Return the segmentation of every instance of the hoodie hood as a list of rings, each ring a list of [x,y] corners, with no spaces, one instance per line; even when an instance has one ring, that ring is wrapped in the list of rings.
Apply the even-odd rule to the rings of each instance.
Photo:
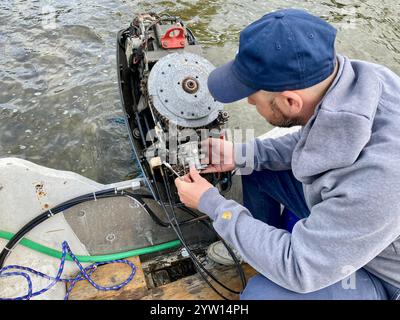
[[[364,62],[357,61],[338,55],[339,70],[334,82],[317,108],[314,115],[303,129],[300,139],[293,153],[292,165],[293,171],[297,179],[306,184],[310,184],[320,175],[328,171],[346,167],[355,163],[364,148],[370,140],[373,122],[379,102],[381,91],[380,82],[378,78]]]

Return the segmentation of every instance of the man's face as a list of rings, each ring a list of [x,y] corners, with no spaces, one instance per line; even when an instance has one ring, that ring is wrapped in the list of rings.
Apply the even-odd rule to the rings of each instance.
[[[288,128],[300,125],[299,124],[299,120],[295,118],[291,118],[285,114],[284,109],[284,101],[285,97],[282,96],[278,93],[272,93],[264,91],[259,91],[248,97],[248,103],[255,106],[259,114],[263,117],[272,125],[277,127]]]

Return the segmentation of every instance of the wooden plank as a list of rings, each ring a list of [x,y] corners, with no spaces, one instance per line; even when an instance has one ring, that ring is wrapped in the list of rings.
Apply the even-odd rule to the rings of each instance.
[[[139,257],[128,258],[136,267],[136,273],[132,281],[126,286],[118,291],[99,291],[92,286],[86,281],[82,281],[76,284],[69,297],[69,300],[175,300],[216,300],[223,299],[209,287],[199,274],[193,275],[159,287],[148,289]],[[122,282],[127,279],[131,271],[130,267],[124,264],[112,264],[99,267],[93,274],[92,279],[101,286],[111,286]],[[235,267],[218,266],[210,270],[217,279],[233,290],[238,291],[242,289],[240,280]],[[247,280],[248,279],[258,273],[253,268],[246,264],[242,265]],[[234,300],[238,300],[239,296],[229,292],[212,282],[216,287],[220,291],[228,298]]]
[[[149,294],[140,299],[144,300],[218,300],[223,299],[209,287],[199,274],[196,274],[162,286],[155,288],[149,290]],[[219,267],[211,270],[214,276],[226,286],[236,291],[240,291],[242,288],[240,279],[234,267]],[[246,264],[242,265],[247,280],[258,273],[253,268]],[[222,292],[228,298],[232,300],[238,300],[239,296],[229,292],[214,283],[218,291]]]
[[[139,299],[148,293],[148,290],[141,264],[139,257],[134,257],[127,259],[135,265],[136,269],[135,275],[132,281],[123,288],[117,291],[99,291],[86,281],[81,281],[76,284],[69,297],[69,300],[134,300]],[[132,269],[127,264],[111,264],[109,265],[100,266],[92,275],[92,280],[98,284],[104,286],[112,286],[121,283],[127,279]]]

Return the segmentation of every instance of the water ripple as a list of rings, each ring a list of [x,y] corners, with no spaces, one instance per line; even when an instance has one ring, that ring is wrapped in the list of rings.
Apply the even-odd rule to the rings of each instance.
[[[128,1],[120,0],[44,0],[36,1],[14,0],[2,0],[0,4],[0,156],[17,156],[54,168],[74,171],[101,182],[111,182],[137,175],[137,169],[133,160],[126,130],[124,125],[109,121],[122,116],[118,92],[115,61],[115,37],[118,30],[128,25],[135,13],[149,11],[164,12],[181,16],[192,29],[203,47],[206,57],[217,66],[233,58],[236,53],[240,32],[245,26],[270,11],[290,7],[300,7],[324,18],[339,29],[337,46],[340,52],[354,58],[369,60],[384,64],[400,74],[400,6],[397,0],[364,1],[340,0],[310,0],[300,2],[296,0],[249,1],[227,0]],[[265,122],[256,115],[254,108],[249,109],[242,101],[229,107],[232,115],[230,124],[232,128],[254,128],[259,135],[270,128]]]

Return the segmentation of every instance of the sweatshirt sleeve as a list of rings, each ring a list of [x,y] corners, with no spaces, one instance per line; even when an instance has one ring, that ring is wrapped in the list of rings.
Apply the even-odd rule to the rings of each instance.
[[[346,278],[364,266],[396,240],[400,233],[400,208],[396,199],[389,198],[386,192],[386,201],[382,202],[382,193],[366,194],[361,191],[350,195],[339,185],[324,194],[325,200],[312,208],[309,218],[301,220],[295,227],[292,234],[284,230],[280,230],[253,218],[247,209],[234,201],[228,200],[221,196],[216,188],[210,189],[201,197],[199,210],[210,216],[213,221],[213,226],[220,236],[235,247],[246,262],[267,278],[281,286],[289,290],[300,293],[309,293],[325,288]],[[369,201],[364,200],[367,196]]]
[[[249,168],[258,171],[265,169],[277,171],[287,170],[291,169],[292,158],[293,152],[301,136],[301,130],[278,138],[273,138],[261,139],[257,138],[249,143],[243,144],[238,143],[234,145],[235,161],[237,168]]]

